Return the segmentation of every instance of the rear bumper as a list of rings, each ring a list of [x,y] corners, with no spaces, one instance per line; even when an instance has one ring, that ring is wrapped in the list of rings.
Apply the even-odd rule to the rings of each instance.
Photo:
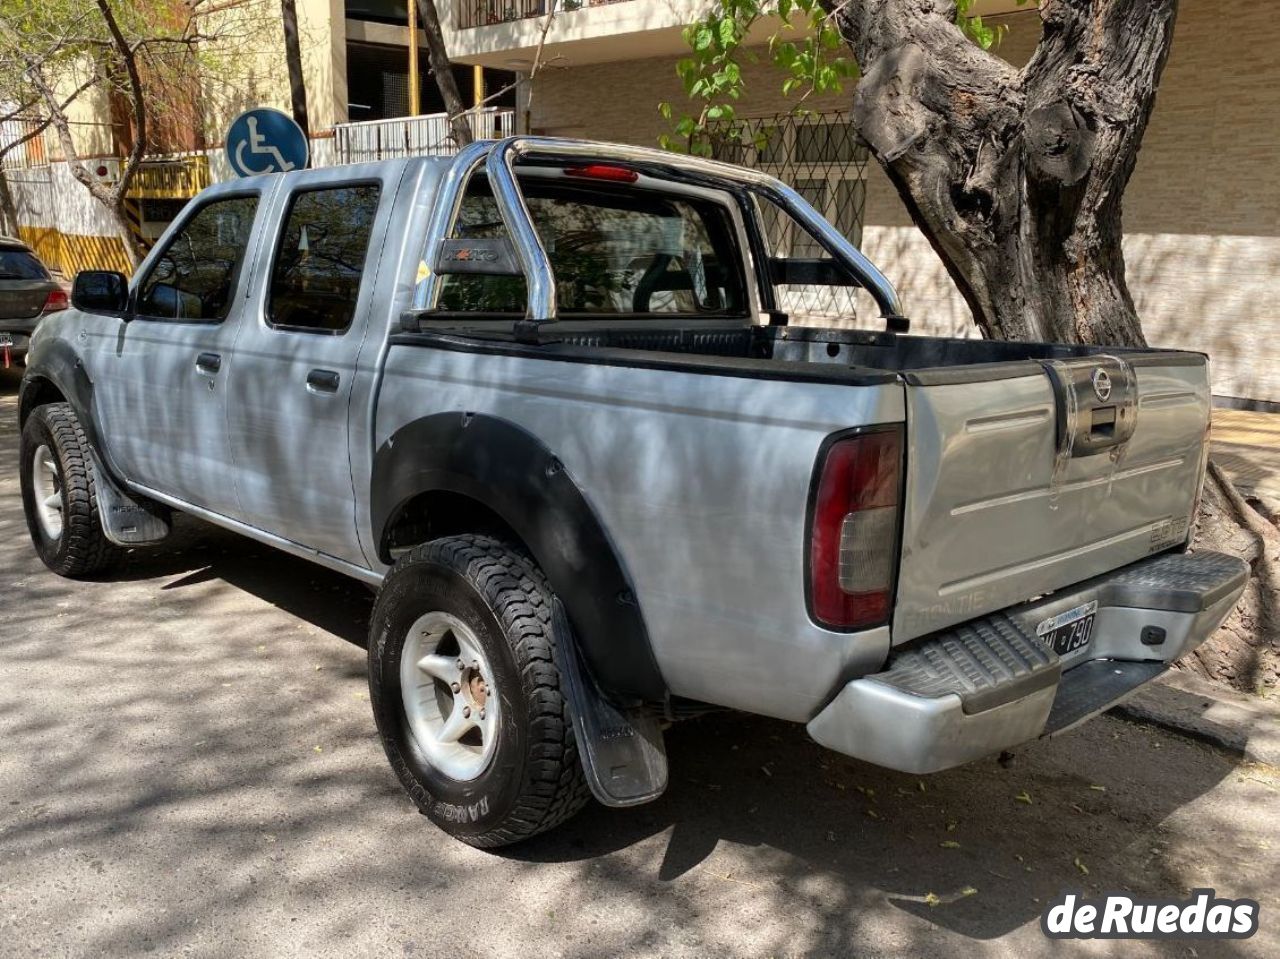
[[[927,773],[949,768],[1037,738],[1065,731],[1121,700],[1208,638],[1232,610],[1247,582],[1248,566],[1237,559],[1212,552],[1191,555],[1171,554],[1142,561],[1030,603],[944,631],[895,651],[884,671],[849,682],[806,727],[818,743],[853,757],[910,773]],[[1035,638],[1037,623],[1092,601],[1098,603],[1092,638],[1085,648],[1060,657]]]
[[[6,330],[2,324],[0,324],[0,334],[8,333],[12,341],[9,350],[11,356],[18,356],[26,354],[29,348],[30,340],[30,334]]]
[[[13,342],[10,348],[10,356],[22,356],[28,351],[31,336],[39,322],[44,318],[44,314],[37,317],[26,319],[14,319],[0,317],[0,333],[9,335]]]

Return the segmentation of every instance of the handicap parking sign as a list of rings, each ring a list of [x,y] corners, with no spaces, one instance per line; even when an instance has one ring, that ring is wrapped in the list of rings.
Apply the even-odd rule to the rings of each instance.
[[[309,162],[309,144],[300,126],[287,114],[273,108],[257,108],[242,113],[230,126],[226,140],[226,149],[229,162],[235,173],[242,177],[304,169]]]

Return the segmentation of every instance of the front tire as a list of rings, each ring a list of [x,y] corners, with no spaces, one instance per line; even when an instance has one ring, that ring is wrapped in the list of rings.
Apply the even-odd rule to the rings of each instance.
[[[590,796],[578,756],[567,702],[552,655],[551,592],[541,572],[524,553],[497,540],[481,536],[451,536],[419,546],[398,560],[383,585],[373,611],[369,648],[369,679],[374,716],[388,758],[402,784],[422,812],[447,833],[475,847],[496,847],[518,842],[559,825],[580,810]]]
[[[33,544],[42,561],[54,572],[67,577],[82,577],[101,573],[117,563],[122,552],[106,536],[101,524],[87,437],[71,406],[65,402],[38,406],[29,416],[22,431],[20,455],[20,480],[25,515]]]

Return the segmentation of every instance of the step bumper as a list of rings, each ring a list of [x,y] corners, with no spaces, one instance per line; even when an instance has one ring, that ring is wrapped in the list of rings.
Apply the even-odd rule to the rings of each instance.
[[[858,759],[910,773],[931,773],[965,763],[1038,738],[1064,732],[1120,701],[1208,638],[1230,613],[1248,581],[1248,567],[1243,561],[1221,554],[1207,552],[1153,557],[1039,599],[932,635],[896,650],[883,671],[849,682],[807,726],[810,735],[822,745]],[[1098,604],[1091,639],[1086,647],[1060,656],[1035,637],[1038,624],[1089,603]]]

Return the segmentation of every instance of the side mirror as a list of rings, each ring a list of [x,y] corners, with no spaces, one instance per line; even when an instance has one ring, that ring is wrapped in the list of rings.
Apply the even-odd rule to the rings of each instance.
[[[84,312],[123,315],[128,313],[129,299],[128,280],[123,273],[112,271],[101,271],[92,270],[79,272],[74,279],[71,301],[73,307]]]

